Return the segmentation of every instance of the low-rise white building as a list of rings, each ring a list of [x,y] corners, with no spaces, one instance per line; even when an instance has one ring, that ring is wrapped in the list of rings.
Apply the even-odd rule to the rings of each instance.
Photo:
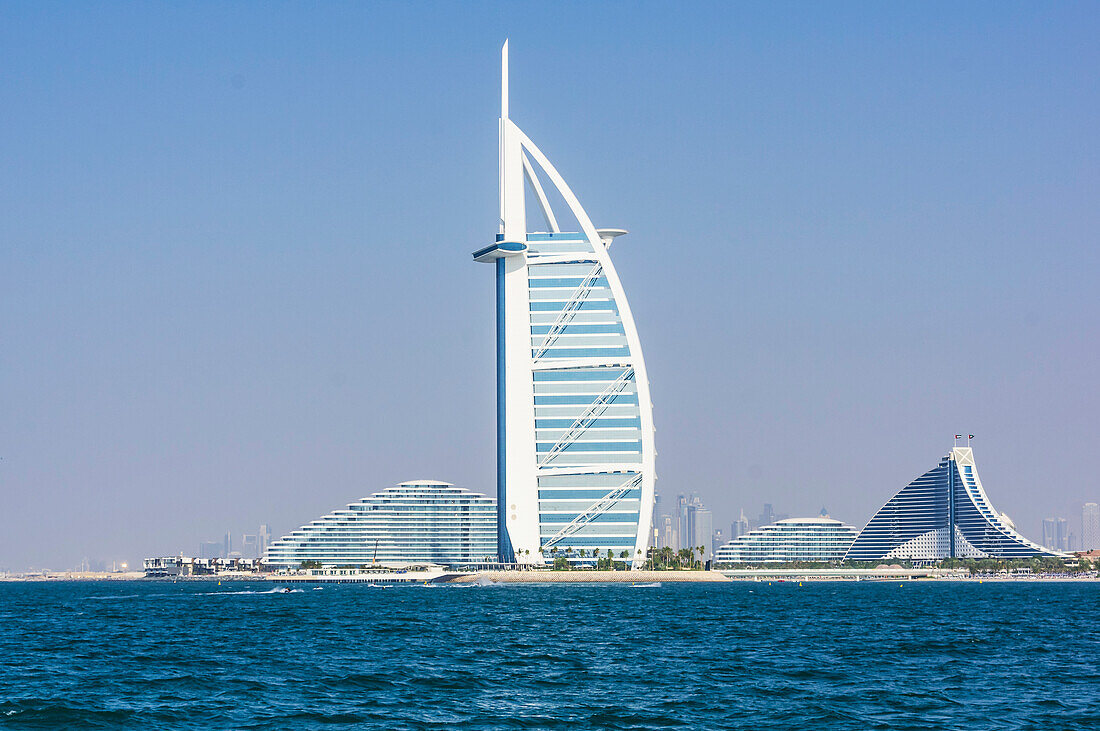
[[[718,549],[714,560],[716,564],[752,564],[788,562],[823,562],[840,561],[858,534],[854,527],[827,517],[785,519],[753,530],[730,541]]]

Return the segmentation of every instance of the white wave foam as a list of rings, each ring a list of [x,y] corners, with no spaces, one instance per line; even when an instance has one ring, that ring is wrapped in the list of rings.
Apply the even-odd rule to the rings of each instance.
[[[249,590],[230,592],[209,592],[218,595],[256,595],[275,594],[298,593],[303,593],[304,589],[296,588],[291,589],[289,588],[279,587],[268,590],[260,591]]]

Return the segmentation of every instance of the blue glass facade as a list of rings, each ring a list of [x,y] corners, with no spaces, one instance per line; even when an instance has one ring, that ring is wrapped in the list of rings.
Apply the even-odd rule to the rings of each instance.
[[[633,369],[627,364],[631,353],[615,298],[590,241],[579,233],[528,234],[528,277],[530,297],[532,355],[538,365],[533,374],[536,444],[539,461],[538,494],[540,535],[544,554],[574,557],[610,550],[617,557],[633,555],[638,537],[641,489],[628,486],[640,473],[620,468],[642,462],[642,429]],[[614,502],[586,521],[582,528],[561,536],[562,529],[577,520],[597,502],[616,489]],[[554,469],[569,468],[570,475],[544,475]],[[587,368],[575,359],[600,359]],[[554,362],[572,361],[557,369]],[[626,360],[621,366],[613,362],[616,357]],[[571,257],[568,263],[561,262],[562,254]],[[554,257],[548,264],[539,262],[547,257]]]

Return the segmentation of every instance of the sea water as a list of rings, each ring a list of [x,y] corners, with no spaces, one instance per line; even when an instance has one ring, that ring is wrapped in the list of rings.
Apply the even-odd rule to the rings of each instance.
[[[1100,729],[1100,582],[879,582],[676,584],[642,587],[582,584],[375,588],[362,585],[332,585],[284,594],[267,582],[121,582],[0,583],[0,728],[459,728],[1034,729]]]

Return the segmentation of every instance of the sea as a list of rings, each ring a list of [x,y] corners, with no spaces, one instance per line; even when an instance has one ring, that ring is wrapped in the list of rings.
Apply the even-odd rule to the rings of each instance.
[[[536,584],[374,587],[363,585],[298,586],[288,593],[268,582],[150,581],[0,583],[0,728],[373,729],[1100,729],[1100,582],[743,582],[715,584]]]

